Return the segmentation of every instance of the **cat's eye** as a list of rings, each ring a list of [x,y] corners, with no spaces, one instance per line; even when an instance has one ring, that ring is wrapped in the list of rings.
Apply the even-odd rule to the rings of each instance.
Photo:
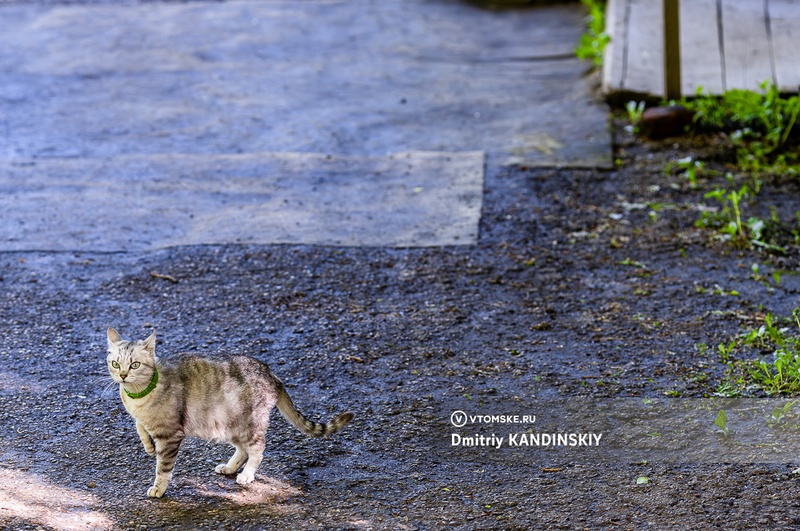
[[[117,361],[111,361],[111,364],[113,368],[118,369],[121,367]]]
[[[141,363],[137,361],[138,362],[133,362],[130,366],[131,369],[137,369],[140,367]]]

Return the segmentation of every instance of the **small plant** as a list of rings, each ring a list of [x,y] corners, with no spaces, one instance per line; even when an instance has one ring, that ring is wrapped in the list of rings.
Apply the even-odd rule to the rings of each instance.
[[[745,226],[742,222],[741,207],[741,202],[749,196],[749,189],[745,184],[738,190],[728,190],[717,188],[705,194],[705,199],[713,199],[719,202],[722,208],[721,212],[713,214],[704,215],[698,223],[702,226],[716,226],[722,233],[726,234],[732,238],[737,237],[743,239],[747,238]]]
[[[587,18],[587,28],[585,32],[581,37],[575,52],[578,58],[583,59],[591,59],[596,66],[601,66],[603,62],[603,57],[604,49],[610,41],[610,37],[605,30],[605,0],[581,0],[582,3],[588,7],[589,11]]]
[[[769,277],[766,273],[762,273],[760,267],[758,263],[753,263],[751,266],[751,272],[752,270],[751,278],[756,281],[761,283],[769,288],[771,285],[769,279],[771,278],[776,287],[780,285],[782,276],[780,271],[773,271]]]
[[[718,345],[718,351],[720,355],[721,361],[724,363],[729,363],[731,360],[731,354],[734,350],[737,344],[736,340],[733,340],[726,345],[722,343]]]
[[[797,401],[793,400],[786,403],[783,407],[775,406],[772,410],[770,416],[766,419],[769,425],[772,427],[780,425],[785,419],[788,415],[789,412],[793,407]]]
[[[695,344],[695,349],[699,357],[707,357],[708,355],[708,345],[705,343],[699,343]]]
[[[688,181],[690,188],[695,189],[698,187],[698,178],[706,175],[705,163],[695,159],[691,156],[689,156],[670,162],[665,169],[665,173],[671,174],[674,168],[685,177],[684,178]]]
[[[727,426],[727,414],[725,410],[720,410],[714,422],[715,426],[721,429],[724,435],[726,436],[729,434],[729,430]]]
[[[715,396],[720,396],[729,398],[741,396],[740,385],[736,384],[738,382],[732,381],[729,377],[719,384],[714,393]]]
[[[776,347],[782,347],[787,341],[785,334],[788,332],[788,328],[778,328],[773,322],[774,316],[768,312],[764,318],[764,324],[757,329],[740,335],[738,339],[738,343],[764,351],[770,350]]]
[[[634,133],[639,133],[639,124],[641,121],[645,108],[645,101],[636,102],[632,100],[625,105],[627,113],[628,119],[631,124],[632,129]]]
[[[768,394],[778,394],[793,395],[800,394],[800,335],[789,335],[789,328],[780,328],[774,316],[767,314],[764,319],[764,324],[757,329],[743,334],[726,344],[720,344],[718,348],[722,361],[728,365],[730,371],[737,370],[744,374],[736,387],[743,388],[747,383],[745,379]],[[732,357],[734,351],[742,347],[754,348],[761,352],[772,351],[771,360],[760,358],[755,360],[735,362]],[[800,332],[800,308],[793,311],[793,321]]]
[[[631,266],[632,267],[641,269],[645,269],[648,267],[645,263],[633,260],[629,257],[619,262],[619,265]]]
[[[750,372],[750,376],[766,391],[770,394],[795,394],[800,393],[800,337],[786,336],[783,330],[774,329],[768,332],[770,339],[777,347],[772,356],[774,360],[770,363],[762,359],[756,362]],[[795,309],[793,316],[796,325],[800,330],[800,309]]]
[[[716,211],[704,211],[695,225],[702,228],[713,228],[717,230],[721,239],[728,241],[739,247],[749,247],[756,246],[777,253],[786,253],[785,247],[771,244],[765,241],[765,231],[768,223],[757,217],[744,217],[743,209],[747,200],[751,197],[751,190],[746,184],[737,189],[716,188],[704,194],[704,198],[716,200],[721,207]]]

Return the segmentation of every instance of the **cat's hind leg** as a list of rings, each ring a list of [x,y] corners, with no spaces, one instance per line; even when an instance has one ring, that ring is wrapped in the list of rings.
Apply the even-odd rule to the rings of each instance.
[[[247,453],[247,461],[241,473],[239,473],[236,480],[238,484],[245,485],[251,483],[254,479],[254,475],[262,460],[265,447],[265,438],[263,434],[254,438],[246,444],[245,448]]]
[[[226,464],[220,464],[216,466],[215,471],[220,474],[227,475],[235,474],[248,458],[247,452],[241,443],[235,442],[234,445],[236,450],[229,460]]]

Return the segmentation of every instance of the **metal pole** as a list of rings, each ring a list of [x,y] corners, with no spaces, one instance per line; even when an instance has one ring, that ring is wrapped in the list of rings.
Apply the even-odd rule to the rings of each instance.
[[[664,96],[667,101],[672,100],[678,100],[681,96],[681,64],[680,59],[679,0],[663,0],[664,30]]]

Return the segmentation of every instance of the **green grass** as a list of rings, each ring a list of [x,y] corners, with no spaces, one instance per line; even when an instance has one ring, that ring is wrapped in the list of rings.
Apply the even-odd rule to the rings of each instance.
[[[591,60],[597,66],[601,66],[603,62],[604,49],[610,41],[610,37],[605,31],[605,0],[581,0],[582,3],[588,7],[589,11],[587,18],[587,29],[581,37],[578,45],[575,50],[577,57],[581,59]]]
[[[792,149],[794,144],[792,135],[800,115],[800,95],[783,97],[771,82],[763,82],[760,92],[736,89],[727,91],[719,97],[703,95],[701,87],[695,97],[690,99],[684,98],[680,103],[685,107],[696,112],[694,122],[694,132],[725,132],[732,145],[737,163],[742,171],[757,173],[790,173],[800,175],[796,150]]]

